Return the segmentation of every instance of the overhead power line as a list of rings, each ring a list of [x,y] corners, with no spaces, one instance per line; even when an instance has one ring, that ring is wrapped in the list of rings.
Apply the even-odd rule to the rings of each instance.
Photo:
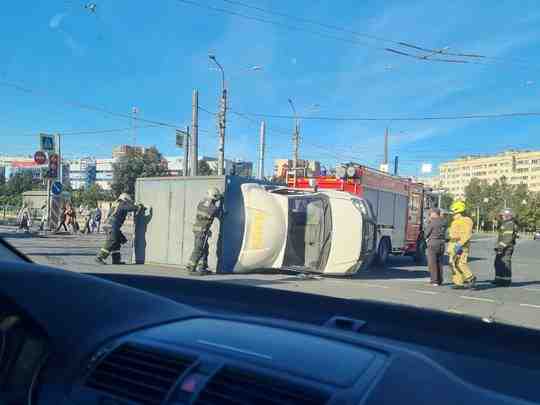
[[[412,44],[407,42],[391,39],[376,35],[360,32],[339,26],[326,23],[272,10],[270,9],[252,5],[241,1],[231,0],[222,0],[223,2],[262,12],[271,15],[287,18],[298,22],[321,27],[326,29],[343,32],[354,36],[366,38],[374,41],[406,47],[428,53],[442,54],[452,56],[475,58],[491,58],[488,56],[473,53],[463,52],[449,52],[445,50],[438,50]]]
[[[177,129],[178,128],[182,128],[186,125],[183,125],[147,119],[127,113],[115,112],[102,107],[85,104],[76,101],[64,100],[60,103],[83,110],[98,112],[107,115],[142,122],[159,126]],[[45,96],[52,96],[51,94],[44,91],[34,89],[17,83],[0,80],[0,86],[9,87],[25,93],[34,94]]]
[[[456,120],[479,119],[515,118],[532,117],[540,116],[540,112],[520,112],[498,113],[474,114],[460,114],[452,115],[430,116],[392,117],[360,117],[326,116],[315,116],[311,115],[307,116],[299,116],[295,117],[291,115],[270,114],[242,112],[242,115],[254,117],[272,119],[292,119],[296,118],[304,120],[337,121],[371,121],[375,122],[380,121],[422,121],[445,120]]]
[[[397,41],[373,35],[358,32],[341,27],[303,18],[288,14],[274,11],[269,9],[251,5],[243,2],[232,0],[221,0],[227,3],[258,11],[269,15],[273,15],[292,20],[297,24],[292,25],[287,23],[264,17],[246,14],[227,8],[218,7],[192,0],[177,0],[178,2],[248,20],[256,21],[262,23],[276,26],[290,30],[311,33],[326,38],[364,46],[389,53],[402,55],[417,59],[422,61],[464,64],[487,64],[478,59],[489,60],[489,59],[498,60],[504,59],[468,52],[449,52],[444,49],[433,49],[417,45],[402,41]],[[378,42],[382,42],[396,46],[415,50],[428,54],[412,54],[384,46],[376,46],[373,41]],[[326,31],[310,29],[297,23],[323,27]],[[348,35],[347,37],[334,35],[327,30],[336,31]],[[461,57],[461,59],[454,59],[435,57],[431,56],[442,55],[454,57]],[[360,41],[359,37],[368,39],[372,42]],[[467,58],[476,60],[467,60]]]

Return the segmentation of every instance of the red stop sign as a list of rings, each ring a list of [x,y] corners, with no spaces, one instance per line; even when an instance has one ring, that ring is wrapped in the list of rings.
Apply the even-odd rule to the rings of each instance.
[[[53,153],[49,155],[49,159],[50,163],[58,164],[58,155],[54,153]]]
[[[47,160],[46,154],[42,151],[36,151],[34,155],[34,160],[36,164],[41,165],[45,164]]]

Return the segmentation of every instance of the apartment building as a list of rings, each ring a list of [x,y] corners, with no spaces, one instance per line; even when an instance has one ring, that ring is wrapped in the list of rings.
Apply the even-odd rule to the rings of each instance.
[[[527,184],[530,191],[536,192],[540,191],[540,151],[506,151],[495,155],[481,156],[468,156],[444,163],[439,166],[439,178],[440,186],[456,197],[463,198],[465,193],[465,188],[474,177],[491,183],[505,176],[509,184],[516,185],[523,183]]]

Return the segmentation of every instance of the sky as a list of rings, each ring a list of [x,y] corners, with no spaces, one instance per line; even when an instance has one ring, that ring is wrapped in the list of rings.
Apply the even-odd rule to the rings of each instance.
[[[385,128],[390,129],[389,156],[400,156],[399,174],[418,175],[422,163],[436,164],[467,154],[494,153],[507,149],[539,149],[540,116],[487,119],[406,121],[401,118],[540,111],[540,8],[537,1],[453,1],[297,0],[293,2],[273,0],[157,0],[150,2],[115,0],[95,0],[95,13],[82,0],[52,0],[35,2],[7,2],[0,17],[0,119],[1,155],[30,155],[37,149],[39,132],[64,133],[62,147],[66,157],[110,157],[112,146],[133,142],[135,131],[137,144],[157,147],[165,156],[180,156],[183,152],[175,146],[174,127],[183,128],[191,123],[192,90],[199,90],[199,106],[213,113],[218,110],[221,76],[207,56],[212,52],[225,70],[229,102],[225,157],[257,161],[260,120],[264,119],[267,127],[266,174],[272,169],[272,159],[292,157],[292,114],[288,99],[292,99],[301,119],[300,158],[321,160],[328,168],[349,160],[377,167],[382,161]],[[435,62],[431,58],[465,59],[438,54],[423,60],[385,51],[386,47],[414,54],[414,49],[397,46],[398,41],[444,52],[478,54],[489,58],[464,58],[478,63]],[[200,110],[199,155],[216,156],[218,144],[216,116]],[[142,119],[169,125],[150,127],[147,121],[134,122],[128,116],[135,105]],[[349,117],[382,119],[377,121],[320,120],[313,117]],[[292,16],[288,18],[245,7],[246,5]],[[286,116],[282,118],[264,118],[236,113]]]

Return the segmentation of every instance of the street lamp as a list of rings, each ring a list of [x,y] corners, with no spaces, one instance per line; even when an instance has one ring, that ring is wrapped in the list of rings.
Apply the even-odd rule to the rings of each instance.
[[[220,105],[219,136],[218,159],[218,175],[224,175],[224,154],[225,134],[226,122],[227,100],[227,90],[226,86],[224,69],[213,54],[209,54],[209,59],[213,61],[221,71],[222,79],[222,92]]]

